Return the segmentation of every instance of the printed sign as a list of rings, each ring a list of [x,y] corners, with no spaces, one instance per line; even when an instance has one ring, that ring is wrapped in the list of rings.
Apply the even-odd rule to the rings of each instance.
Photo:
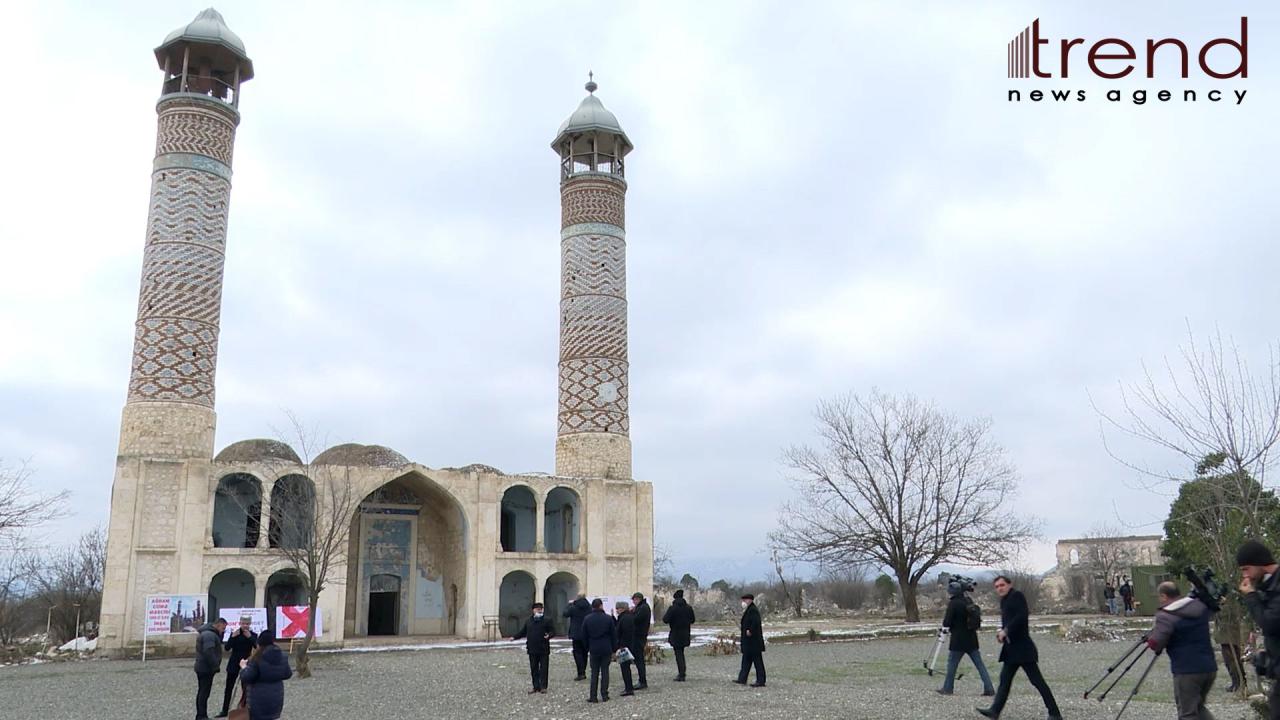
[[[147,635],[156,634],[189,633],[197,632],[198,628],[207,622],[208,595],[152,595],[145,598],[145,608],[144,631]]]
[[[288,639],[305,637],[309,623],[311,610],[310,606],[277,606],[276,611],[276,635],[278,639]],[[321,613],[316,616],[315,637],[323,637],[322,619],[324,615]]]
[[[227,627],[224,633],[224,641],[229,640],[234,632],[238,630],[241,616],[247,616],[251,618],[250,630],[254,633],[260,633],[268,628],[268,617],[266,608],[220,608],[219,613],[220,617],[227,622]]]

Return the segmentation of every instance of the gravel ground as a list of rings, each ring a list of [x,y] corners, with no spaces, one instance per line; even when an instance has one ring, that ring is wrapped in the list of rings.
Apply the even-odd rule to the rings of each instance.
[[[286,682],[286,717],[313,720],[385,720],[432,717],[462,720],[500,718],[535,720],[666,718],[776,718],[780,720],[853,718],[871,720],[981,718],[972,708],[985,704],[977,674],[965,659],[954,697],[936,695],[941,677],[929,678],[920,663],[932,644],[928,639],[772,644],[765,655],[769,687],[755,690],[732,684],[740,657],[708,656],[702,648],[691,652],[689,682],[673,684],[674,662],[671,658],[649,669],[650,689],[622,699],[619,672],[613,667],[610,703],[588,705],[586,682],[573,682],[572,658],[562,649],[552,656],[549,694],[529,696],[527,659],[520,647],[325,654],[313,657],[314,678]],[[7,720],[68,720],[89,717],[117,720],[192,718],[195,683],[190,659],[147,661],[92,661],[0,668],[0,715]],[[1038,635],[1043,669],[1067,719],[1112,718],[1129,692],[1129,678],[1102,704],[1080,696],[1129,645],[1115,642],[1066,644],[1049,635]],[[1126,720],[1167,720],[1175,716],[1167,663],[1162,657],[1125,715]],[[1005,720],[1044,718],[1043,706],[1023,675],[1017,676]],[[1241,720],[1250,716],[1244,703],[1215,690],[1210,707],[1219,720]],[[998,673],[993,643],[987,643],[983,653],[994,675]],[[220,703],[222,674],[215,681],[215,696]]]

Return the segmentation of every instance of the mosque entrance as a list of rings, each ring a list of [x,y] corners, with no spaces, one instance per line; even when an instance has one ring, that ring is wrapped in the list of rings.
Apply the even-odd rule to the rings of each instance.
[[[380,574],[372,577],[368,602],[368,635],[399,635],[400,578],[394,575]]]

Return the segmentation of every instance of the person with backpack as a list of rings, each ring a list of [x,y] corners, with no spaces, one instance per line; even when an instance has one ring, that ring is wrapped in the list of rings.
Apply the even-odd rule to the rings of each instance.
[[[976,668],[983,683],[983,696],[993,696],[995,692],[990,676],[981,656],[977,632],[981,626],[981,610],[964,591],[964,587],[960,582],[953,581],[948,584],[949,601],[942,625],[949,630],[950,639],[948,660],[946,674],[942,687],[937,690],[938,694],[949,695],[953,694],[955,677],[961,657],[968,656]]]
[[[1118,592],[1123,602],[1123,610],[1126,617],[1130,616],[1134,613],[1133,590],[1128,578],[1124,578],[1124,582],[1120,587]]]
[[[258,648],[250,658],[241,661],[240,678],[247,694],[250,720],[277,720],[281,717],[284,701],[284,681],[292,676],[292,671],[286,654],[276,645],[274,631],[264,630],[257,638]]]

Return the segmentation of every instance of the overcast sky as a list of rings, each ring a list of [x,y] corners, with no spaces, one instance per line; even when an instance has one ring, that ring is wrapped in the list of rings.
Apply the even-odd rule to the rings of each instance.
[[[481,462],[512,472],[554,469],[560,223],[557,159],[547,144],[581,98],[588,68],[636,147],[627,164],[632,435],[636,478],[653,482],[657,541],[673,551],[676,571],[750,578],[764,570],[756,558],[789,490],[779,456],[787,445],[812,441],[815,402],[842,392],[912,392],[962,416],[986,416],[1022,474],[1017,510],[1044,518],[1045,542],[1029,549],[1024,562],[1041,571],[1052,565],[1052,542],[1122,515],[1132,533],[1157,533],[1170,499],[1135,487],[1133,474],[1107,455],[1088,395],[1114,407],[1117,388],[1185,342],[1188,322],[1199,334],[1218,328],[1259,363],[1276,337],[1277,266],[1277,11],[1272,5],[1209,3],[933,3],[274,3],[221,1],[216,7],[245,42],[258,75],[244,88],[236,147],[218,373],[217,445],[276,434],[288,408],[338,441],[384,444],[431,468]],[[106,519],[129,368],[161,75],[150,50],[204,5],[40,2],[6,6],[4,110],[0,114],[0,458],[30,460],[43,487],[73,491],[75,515],[53,529],[58,541]],[[1243,12],[1250,14],[1249,80],[1006,80],[1005,44],[1037,15],[1052,36],[1208,39],[1237,33]],[[1247,88],[1245,103],[1006,103],[1007,89],[1178,89]],[[1158,466],[1175,460],[1138,446],[1123,450]]]

